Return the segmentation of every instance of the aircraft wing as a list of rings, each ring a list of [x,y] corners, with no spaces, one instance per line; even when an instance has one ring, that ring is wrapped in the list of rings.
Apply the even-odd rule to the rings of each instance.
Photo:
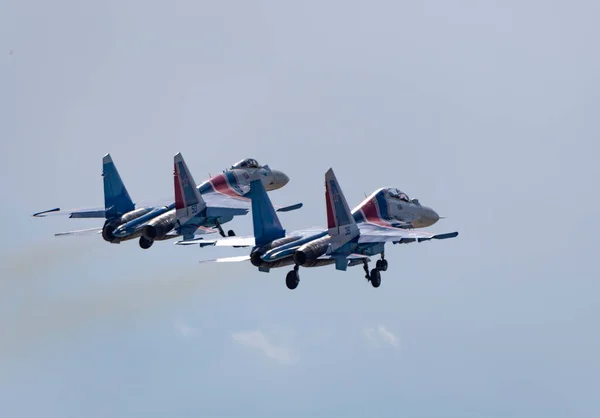
[[[207,215],[210,217],[215,217],[231,215],[244,215],[248,213],[251,208],[251,201],[249,198],[241,197],[236,197],[217,192],[210,193],[206,193],[202,195],[207,207]],[[296,210],[302,207],[302,202],[285,206],[278,205],[274,205],[277,212],[284,212]]]
[[[70,218],[105,218],[106,209],[102,207],[88,208],[66,209],[61,209],[57,207],[35,213],[31,216],[40,218],[50,216],[67,216]],[[161,200],[147,201],[136,203],[136,209],[145,208],[154,208],[167,206],[173,202],[166,199]]]
[[[197,244],[205,239],[201,237],[196,238],[198,236],[210,234],[214,234],[218,233],[218,230],[213,228],[202,226],[183,226],[185,227],[177,228],[172,230],[165,235],[175,237],[184,236],[184,240],[178,242],[175,244],[184,245]],[[194,238],[188,238],[193,236]]]
[[[358,241],[360,243],[374,243],[383,242],[408,243],[417,241],[419,242],[434,239],[443,239],[458,237],[458,232],[447,233],[443,234],[437,234],[429,232],[417,230],[409,230],[368,223],[359,224],[360,235]]]
[[[343,254],[345,255],[323,255],[317,258],[320,259],[326,260],[331,259],[342,258],[347,260],[350,261],[359,260],[363,260],[365,259],[370,260],[369,256],[360,254],[351,254],[347,255]]]
[[[42,217],[60,215],[65,216],[69,216],[69,218],[105,218],[105,208],[90,208],[74,209],[62,210],[59,208],[53,208],[45,211],[37,212],[32,215],[34,217]]]
[[[176,245],[188,245],[197,244],[201,247],[208,246],[241,247],[249,247],[254,246],[255,242],[255,238],[252,236],[233,236],[217,239],[208,240],[206,239],[184,240],[175,242]]]

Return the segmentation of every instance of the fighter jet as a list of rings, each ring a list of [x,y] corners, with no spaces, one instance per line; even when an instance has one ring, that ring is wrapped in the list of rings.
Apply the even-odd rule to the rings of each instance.
[[[440,218],[433,209],[423,206],[416,200],[410,200],[407,195],[394,188],[382,188],[373,193],[351,212],[333,171],[329,169],[325,175],[327,224],[327,229],[316,228],[288,233],[283,229],[264,187],[259,180],[252,180],[250,196],[252,201],[254,237],[230,237],[222,239],[200,241],[200,246],[214,245],[218,246],[253,247],[250,255],[206,260],[217,262],[235,262],[248,260],[261,271],[267,272],[272,268],[295,265],[285,278],[288,289],[295,289],[299,283],[299,267],[317,267],[332,264],[339,270],[345,270],[350,266],[363,265],[365,276],[376,289],[381,283],[381,272],[387,270],[388,263],[384,255],[385,243],[403,244],[456,237],[458,232],[436,234],[413,229],[419,227],[433,225]],[[374,268],[369,270],[369,256],[381,255]]]
[[[266,190],[276,190],[286,185],[290,180],[284,173],[259,164],[255,159],[244,159],[233,165],[222,173],[212,177],[196,187],[191,176],[185,179],[186,185],[195,185],[191,189],[195,189],[201,197],[195,209],[204,215],[201,222],[195,224],[194,228],[189,224],[185,225],[177,224],[176,211],[176,202],[167,200],[159,204],[134,203],[129,194],[110,155],[106,154],[103,159],[103,174],[105,208],[100,208],[63,211],[58,208],[36,213],[33,217],[42,217],[53,214],[67,214],[71,218],[104,218],[105,222],[102,228],[97,228],[59,233],[54,235],[79,235],[91,233],[101,233],[104,240],[111,243],[115,243],[138,238],[140,247],[144,249],[150,248],[155,241],[169,239],[183,235],[185,239],[192,239],[196,235],[219,232],[222,236],[226,236],[221,225],[232,220],[235,216],[248,214],[251,203],[248,197],[250,176],[258,178]],[[180,153],[174,157],[176,173],[179,166],[186,166]],[[299,208],[303,205],[299,203],[285,207],[279,207],[277,211],[291,211]],[[180,189],[175,179],[175,196]],[[227,235],[234,236],[234,232],[230,230]]]

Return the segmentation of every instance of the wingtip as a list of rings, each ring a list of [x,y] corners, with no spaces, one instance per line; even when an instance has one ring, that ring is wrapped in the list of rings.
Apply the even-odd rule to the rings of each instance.
[[[46,211],[37,212],[32,215],[34,217],[44,217],[49,213],[56,212],[60,211],[60,208],[52,208],[54,209],[44,210]]]

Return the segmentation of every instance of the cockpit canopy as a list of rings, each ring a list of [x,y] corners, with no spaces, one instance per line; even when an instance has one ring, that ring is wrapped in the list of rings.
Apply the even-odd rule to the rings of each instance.
[[[238,169],[255,168],[259,168],[261,167],[257,160],[251,158],[247,158],[247,159],[242,160],[235,164],[230,168],[234,169]]]
[[[388,191],[389,196],[392,198],[400,200],[407,202],[410,202],[409,196],[399,190],[394,188],[389,188]]]

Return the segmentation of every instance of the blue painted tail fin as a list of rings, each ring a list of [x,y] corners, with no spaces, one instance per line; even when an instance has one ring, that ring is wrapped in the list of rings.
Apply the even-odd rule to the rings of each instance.
[[[268,195],[261,180],[257,179],[250,183],[251,188],[249,193],[252,203],[252,212],[255,241],[256,247],[267,244],[277,239],[285,236],[285,230],[283,229]]]
[[[123,183],[116,167],[109,153],[103,157],[103,172],[102,172],[104,187],[105,213],[105,219],[111,219],[120,216],[135,209],[135,206],[129,195],[128,191]]]

